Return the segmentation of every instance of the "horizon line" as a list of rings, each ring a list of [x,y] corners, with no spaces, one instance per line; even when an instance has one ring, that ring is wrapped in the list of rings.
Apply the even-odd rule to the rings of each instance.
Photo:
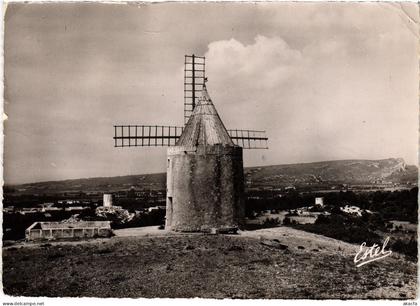
[[[152,175],[163,174],[167,171],[163,171],[161,172],[152,172],[146,173],[128,174],[108,176],[98,176],[86,177],[72,178],[52,180],[45,180],[23,183],[7,183],[3,179],[3,187],[16,186],[23,185],[44,183],[69,181],[76,180],[83,180],[96,179],[111,178],[132,176],[147,175]],[[285,163],[266,165],[245,166],[242,168],[248,168],[267,167],[287,165],[309,164],[320,163],[334,162],[343,161],[381,161],[394,159],[395,160],[402,160],[408,166],[412,166],[419,167],[415,164],[411,165],[406,163],[404,158],[398,157],[388,157],[390,158],[374,159],[345,159],[327,160],[321,161],[303,162]]]

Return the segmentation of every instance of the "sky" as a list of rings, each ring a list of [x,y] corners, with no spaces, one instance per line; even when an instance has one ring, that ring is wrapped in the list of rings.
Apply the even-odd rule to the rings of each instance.
[[[113,148],[113,124],[183,125],[183,63],[185,54],[205,55],[206,59],[207,87],[214,104],[227,128],[267,130],[269,150],[244,150],[244,166],[251,166],[347,159],[377,159],[401,157],[409,164],[417,164],[418,130],[418,8],[416,3],[283,3],[179,3],[131,4],[67,3],[53,4],[9,4],[5,16],[4,68],[5,76],[4,108],[8,118],[5,123],[4,174],[6,184],[91,177],[165,172],[166,148]]]

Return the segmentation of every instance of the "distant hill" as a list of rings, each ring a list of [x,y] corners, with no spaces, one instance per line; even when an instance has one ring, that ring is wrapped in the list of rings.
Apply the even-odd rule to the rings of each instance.
[[[416,166],[408,165],[400,157],[381,160],[344,160],[294,164],[279,165],[245,168],[245,174],[247,185],[251,187],[256,186],[262,186],[285,187],[290,186],[299,187],[316,186],[320,188],[341,184],[354,185],[388,185],[392,184],[399,185],[417,185],[418,170]],[[166,173],[149,174],[111,177],[105,177],[42,182],[11,186],[6,187],[6,192],[11,189],[24,193],[56,193],[76,191],[91,192],[127,190],[133,186],[137,189],[166,189]]]
[[[305,163],[248,168],[245,172],[249,181],[253,184],[269,184],[282,186],[286,185],[303,186],[314,184],[321,185],[341,184],[354,185],[381,185],[386,184],[409,185],[417,184],[418,170],[416,166],[407,165],[402,158],[391,158],[380,160],[345,160]]]

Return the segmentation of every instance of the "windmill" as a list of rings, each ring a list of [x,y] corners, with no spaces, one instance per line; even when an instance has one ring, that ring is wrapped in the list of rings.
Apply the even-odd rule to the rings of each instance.
[[[236,230],[243,224],[244,216],[244,183],[242,149],[267,149],[267,138],[264,131],[235,129],[226,129],[216,110],[206,88],[207,79],[205,75],[205,57],[186,54],[184,62],[184,126],[154,125],[114,125],[114,147],[149,146],[167,146],[168,161],[167,166],[166,229],[177,231],[231,232]]]

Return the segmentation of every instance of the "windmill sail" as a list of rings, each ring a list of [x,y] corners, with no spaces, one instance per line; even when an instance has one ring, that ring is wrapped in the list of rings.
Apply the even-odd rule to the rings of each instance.
[[[244,149],[267,149],[267,143],[268,139],[264,131],[235,129],[226,129],[221,121],[213,104],[208,94],[205,84],[206,80],[205,73],[205,57],[193,55],[185,55],[184,66],[184,123],[185,127],[158,125],[114,125],[114,147],[163,146],[175,146],[179,140],[179,145],[184,145],[193,141],[205,141],[213,143],[231,143],[240,146]],[[193,124],[189,124],[189,120],[200,120],[200,122]],[[189,126],[200,127],[200,131],[187,127]],[[214,131],[208,135],[202,135],[206,131]]]
[[[236,145],[240,146],[244,149],[268,149],[268,139],[266,136],[266,131],[249,130],[233,129],[231,130],[227,130],[232,140]]]
[[[185,127],[174,126],[152,125],[114,125],[114,147],[146,147],[165,146],[163,147],[173,146],[177,143]],[[268,149],[267,143],[268,139],[266,136],[265,131],[245,130],[239,129],[232,129],[227,131],[233,143],[245,149]]]
[[[182,133],[184,128],[175,126],[151,125],[114,125],[114,147],[118,147],[157,146],[173,146],[177,141]]]
[[[205,81],[205,57],[196,56],[194,55],[185,55],[184,68],[184,125],[187,123],[194,109],[201,94],[201,91],[204,85]]]
[[[138,147],[175,146],[184,130],[184,127],[174,126],[152,125],[114,125],[114,147]],[[247,130],[237,129],[233,129],[229,130],[226,130],[231,140],[227,140],[224,134],[223,136],[224,141],[219,141],[223,143],[226,141],[230,141],[244,149],[268,149],[267,143],[268,139],[266,136],[265,131]],[[186,131],[184,139],[190,139],[189,143],[193,141],[199,142],[201,141],[198,136]],[[217,142],[221,135],[206,135],[206,141]],[[182,143],[188,143],[188,140],[181,140]]]

